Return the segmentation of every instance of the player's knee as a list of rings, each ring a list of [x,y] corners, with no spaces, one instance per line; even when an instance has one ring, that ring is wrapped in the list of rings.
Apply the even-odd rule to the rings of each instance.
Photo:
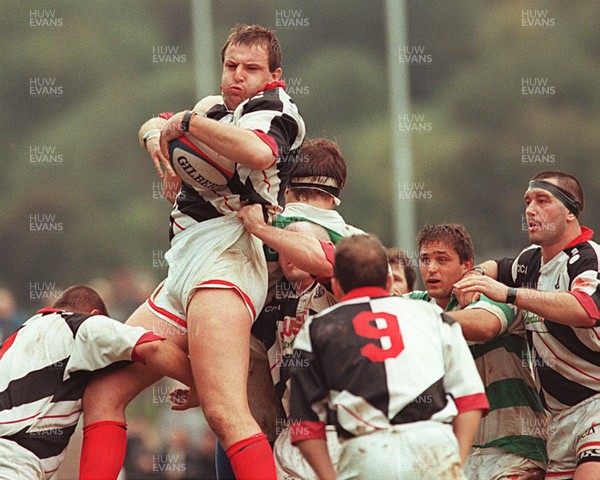
[[[236,412],[234,413],[218,402],[207,402],[203,407],[203,411],[206,419],[210,427],[219,438],[223,438],[228,435],[240,420],[240,412]]]

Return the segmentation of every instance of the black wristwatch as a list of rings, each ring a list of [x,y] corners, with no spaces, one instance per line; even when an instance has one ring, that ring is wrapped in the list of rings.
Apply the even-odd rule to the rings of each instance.
[[[509,304],[513,304],[516,302],[517,296],[517,288],[512,287],[508,287],[506,301],[505,303]]]
[[[483,268],[479,266],[476,266],[469,270],[470,271],[476,271],[480,273],[480,274],[485,276],[485,272]]]
[[[189,126],[191,118],[196,112],[190,110],[185,113],[181,123],[181,128],[183,132],[187,132],[189,130]]]

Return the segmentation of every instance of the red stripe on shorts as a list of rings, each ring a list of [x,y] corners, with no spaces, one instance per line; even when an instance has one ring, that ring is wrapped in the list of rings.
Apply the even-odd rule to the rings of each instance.
[[[168,311],[158,306],[149,298],[147,301],[150,308],[159,314],[164,316],[168,318],[177,324],[187,329],[187,322]]]
[[[256,311],[250,298],[240,287],[230,282],[223,280],[209,280],[198,285],[197,288],[230,288],[234,289],[239,293],[251,314],[253,321],[256,317]]]

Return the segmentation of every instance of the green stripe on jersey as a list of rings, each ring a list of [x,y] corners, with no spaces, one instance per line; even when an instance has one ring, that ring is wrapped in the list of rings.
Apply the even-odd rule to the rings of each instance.
[[[470,345],[469,347],[474,358],[474,360],[496,349],[501,348],[505,349],[506,351],[515,355],[523,362],[528,362],[528,356],[522,357],[527,354],[527,342],[526,338],[511,334],[503,334],[488,341],[482,344],[478,344]]]
[[[545,412],[538,395],[535,389],[525,384],[523,380],[519,378],[510,378],[502,380],[496,381],[485,387],[486,392],[490,405],[490,409],[494,410],[502,408],[508,408],[516,406],[523,406],[528,407],[537,412]]]
[[[293,223],[302,221],[309,222],[316,224],[323,227],[327,232],[331,240],[336,245],[343,237],[341,234],[329,228],[315,220],[304,217],[298,216],[286,216],[280,215],[273,221],[273,225],[279,228],[284,228]]]
[[[500,448],[508,452],[512,453],[544,463],[547,463],[546,444],[544,440],[540,438],[531,436],[505,436],[483,445],[473,445],[474,447],[485,448],[495,447]]]

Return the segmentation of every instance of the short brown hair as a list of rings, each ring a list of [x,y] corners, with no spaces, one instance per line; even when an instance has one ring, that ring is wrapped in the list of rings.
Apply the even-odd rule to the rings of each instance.
[[[345,186],[347,175],[347,165],[338,145],[333,141],[323,138],[315,138],[313,139],[305,139],[299,151],[299,161],[295,163],[294,167],[291,174],[292,177],[301,177],[316,176],[333,178],[337,183],[340,190]]]
[[[411,291],[414,290],[414,286],[416,281],[416,273],[415,268],[411,260],[407,254],[403,251],[397,248],[393,247],[386,250],[388,258],[388,263],[391,265],[398,265],[402,267],[406,280],[408,289]]]
[[[76,313],[89,313],[93,310],[98,310],[101,315],[108,316],[108,310],[104,301],[96,291],[90,287],[85,285],[75,285],[66,289],[54,303],[53,308],[70,311]]]
[[[584,194],[583,189],[579,181],[574,176],[562,171],[551,171],[540,172],[530,179],[533,180],[543,180],[552,179],[556,180],[558,186],[575,197],[581,206],[579,211],[582,212],[584,208]]]
[[[298,153],[298,155],[291,172],[291,179],[289,187],[297,198],[301,200],[317,196],[321,196],[325,197],[329,194],[313,188],[303,186],[301,187],[294,187],[294,181],[300,179],[306,179],[312,177],[317,177],[316,188],[319,182],[331,179],[335,185],[337,197],[345,185],[347,177],[347,166],[344,158],[337,144],[329,139],[321,138],[315,138],[313,139],[305,139]]]
[[[382,244],[375,236],[364,234],[343,238],[336,247],[335,253],[334,274],[342,289],[346,293],[361,287],[375,287],[386,288],[389,269],[386,252]]]
[[[459,257],[461,264],[469,260],[474,259],[474,248],[471,237],[462,225],[454,224],[441,224],[437,225],[426,225],[422,228],[417,237],[419,251],[424,245],[436,242],[443,242],[451,245]]]
[[[221,51],[222,61],[224,63],[225,53],[229,45],[258,45],[263,47],[267,50],[269,59],[269,71],[272,72],[281,67],[282,63],[282,53],[279,41],[274,31],[256,24],[252,25],[242,24],[236,24],[230,31],[230,33]]]

